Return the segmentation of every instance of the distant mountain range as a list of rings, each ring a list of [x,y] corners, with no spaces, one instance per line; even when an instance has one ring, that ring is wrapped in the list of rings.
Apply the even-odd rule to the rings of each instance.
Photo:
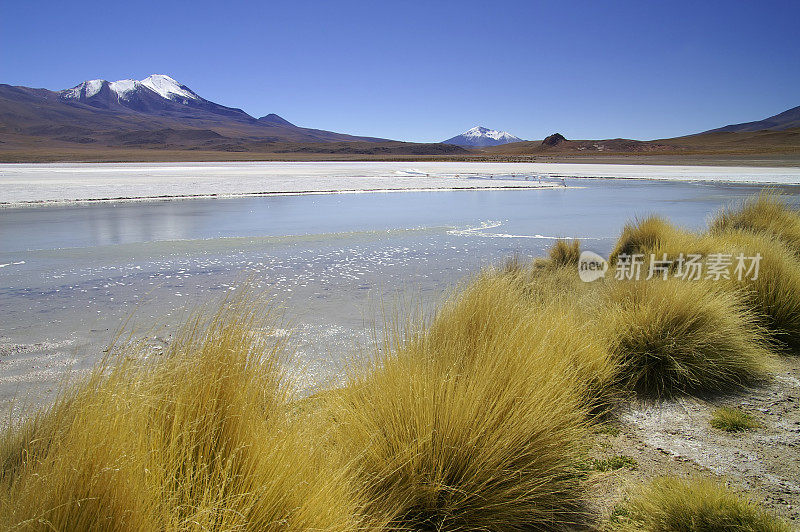
[[[344,141],[383,142],[387,139],[355,136],[322,130],[299,127],[273,113],[257,119],[238,108],[227,107],[205,99],[186,86],[166,75],[152,75],[142,80],[109,81],[98,79],[85,81],[70,89],[55,91],[0,84],[0,134],[34,137],[59,142],[111,146],[146,147],[150,145],[172,146],[176,148],[247,150],[252,143],[289,142],[340,142]]]
[[[476,126],[459,135],[443,141],[443,143],[465,147],[482,147],[493,146],[522,141],[522,139],[504,131],[495,130],[480,126]]]
[[[536,157],[541,154],[587,156],[595,154],[640,154],[735,153],[748,154],[779,153],[800,154],[800,106],[759,121],[729,125],[703,133],[670,139],[639,141],[624,139],[590,140],[569,140],[555,133],[543,141],[525,141],[507,132],[477,126],[440,143],[412,143],[299,127],[274,113],[256,118],[237,108],[228,107],[203,98],[187,86],[166,75],[154,75],[141,80],[87,80],[71,88],[58,91],[0,84],[0,161],[101,160],[188,160],[269,158],[302,159],[390,158],[411,156],[478,157],[501,155],[511,157]],[[243,152],[237,157],[223,152]]]

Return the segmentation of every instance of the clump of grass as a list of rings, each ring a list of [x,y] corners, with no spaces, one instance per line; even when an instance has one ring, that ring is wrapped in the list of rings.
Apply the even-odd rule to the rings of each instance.
[[[596,425],[594,432],[597,434],[603,434],[615,437],[617,436],[622,432],[618,426],[608,423],[603,423],[597,426]]]
[[[577,468],[581,443],[587,432],[587,374],[598,374],[608,359],[602,345],[566,313],[544,312],[528,304],[512,281],[505,277],[485,275],[440,310],[427,332],[386,343],[375,363],[338,394],[339,443],[352,458],[352,475],[360,479],[372,512],[391,510],[392,526],[403,529],[464,530],[570,529],[584,518],[581,506],[582,493]]]
[[[515,278],[518,289],[525,297],[529,306],[540,307],[551,305],[558,302],[564,305],[578,306],[588,295],[589,291],[593,287],[581,281],[578,275],[577,268],[542,268],[534,265],[522,275]]]
[[[507,257],[500,268],[501,273],[511,276],[517,276],[522,275],[527,266],[519,254],[514,254],[514,255]]]
[[[761,322],[770,332],[776,346],[796,351],[800,349],[800,260],[782,241],[766,232],[756,233],[750,230],[736,229],[720,223],[707,234],[697,234],[680,230],[659,218],[649,218],[637,224],[627,225],[612,255],[612,261],[616,260],[620,253],[642,253],[646,263],[653,254],[657,260],[665,258],[674,261],[671,275],[675,273],[680,256],[698,255],[706,263],[712,253],[727,255],[731,263],[728,269],[728,278],[721,278],[718,283],[728,290],[744,294],[748,306],[755,311]],[[736,273],[739,254],[747,258],[759,256],[758,277],[753,279],[756,271]],[[701,279],[706,278],[708,271],[701,272]],[[697,283],[694,279],[686,283]],[[745,267],[750,265],[746,260]]]
[[[578,239],[566,240],[568,239],[557,239],[548,252],[551,263],[554,267],[577,267],[581,255],[580,242]]]
[[[471,347],[462,353],[461,358],[467,358],[466,354],[488,349],[499,337],[511,343],[520,354],[536,347],[537,338],[549,330],[551,335],[545,337],[552,349],[564,352],[564,360],[581,376],[573,385],[595,408],[615,402],[618,398],[614,386],[618,371],[615,358],[608,348],[606,337],[598,331],[595,323],[587,318],[586,307],[593,302],[593,294],[584,291],[591,286],[580,281],[576,272],[568,268],[559,268],[537,273],[526,278],[521,291],[518,280],[496,275],[495,271],[489,270],[479,275],[445,302],[428,329],[427,336],[436,345],[446,345],[455,340]]]
[[[703,235],[676,227],[661,217],[652,216],[640,221],[626,224],[610,256],[609,262],[613,264],[617,263],[620,255],[643,255],[642,260],[646,265],[653,258],[657,260],[669,259],[674,262],[670,273],[674,273],[677,268],[677,261],[682,253],[685,257],[691,254],[705,256],[716,251],[708,240]]]
[[[758,424],[752,416],[736,408],[722,407],[714,410],[710,421],[710,425],[717,429],[729,432],[742,432],[756,428]]]
[[[354,530],[361,527],[354,489],[318,445],[313,433],[293,424],[288,414],[288,398],[282,342],[267,333],[272,326],[259,315],[260,306],[239,300],[225,305],[210,321],[195,320],[156,362],[141,362],[137,347],[126,348],[119,357],[106,359],[83,384],[67,393],[64,399],[37,421],[5,434],[3,476],[0,482],[0,526],[5,528],[72,530],[166,530],[203,529],[302,530],[317,529]]]
[[[772,364],[772,356],[766,345],[765,335],[743,298],[710,282],[687,282],[671,279],[666,281],[610,282],[603,287],[598,312],[602,331],[608,336],[612,351],[617,356],[620,367],[619,381],[623,388],[632,390],[643,396],[658,397],[693,391],[718,391],[746,384],[764,377]]]
[[[596,458],[589,461],[589,465],[592,470],[603,472],[614,471],[624,468],[635,470],[638,468],[638,461],[631,457],[626,455],[618,455],[605,458],[599,459]]]
[[[668,477],[658,478],[616,509],[612,518],[611,529],[640,530],[651,532],[787,532],[791,530],[787,524],[747,498],[740,496],[724,486],[709,480],[682,480]]]
[[[766,191],[755,197],[747,199],[739,205],[722,211],[711,222],[709,228],[711,233],[715,234],[732,231],[746,231],[773,236],[790,249],[796,256],[800,258],[800,213],[795,209],[781,196],[773,191]]]
[[[800,260],[778,241],[766,235],[753,233],[746,231],[728,231],[709,236],[719,253],[729,253],[735,257],[740,254],[749,257],[760,256],[760,260],[757,279],[752,279],[752,275],[743,275],[741,280],[731,272],[730,279],[724,282],[732,289],[741,291],[745,296],[749,305],[757,311],[762,318],[762,323],[772,334],[773,338],[779,345],[796,351],[800,349]]]
[[[729,279],[721,279],[727,289],[745,294],[748,304],[761,318],[761,323],[770,331],[777,347],[800,350],[800,259],[797,254],[796,229],[800,215],[774,195],[766,194],[746,202],[739,210],[725,212],[712,222],[708,233],[698,234],[678,229],[660,217],[651,217],[636,223],[626,225],[610,259],[613,264],[621,254],[643,254],[646,263],[653,254],[657,260],[665,258],[673,261],[673,274],[680,256],[698,255],[706,262],[711,254],[730,255]],[[742,272],[741,280],[736,272],[739,254],[745,257],[760,257],[757,279],[752,279],[754,273]]]
[[[578,279],[577,268],[581,254],[580,243],[579,239],[557,239],[553,245],[549,248],[547,257],[538,257],[526,264],[518,255],[507,258],[496,273],[504,274],[517,279],[523,279],[527,281],[541,277],[546,278],[556,272],[561,275]]]
[[[651,216],[641,220],[626,224],[609,258],[609,262],[615,263],[620,255],[628,255],[649,253],[668,240],[673,239],[678,234],[679,230],[663,218],[656,216]]]

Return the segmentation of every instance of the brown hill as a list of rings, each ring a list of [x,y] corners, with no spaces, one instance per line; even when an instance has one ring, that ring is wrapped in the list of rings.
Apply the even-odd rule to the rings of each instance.
[[[556,143],[552,140],[555,135],[547,138],[551,141],[531,141],[515,143],[481,149],[481,152],[490,155],[520,156],[525,155],[584,155],[601,156],[605,155],[654,154],[695,154],[706,153],[723,154],[800,153],[800,128],[777,131],[737,132],[713,132],[674,138],[645,141],[626,139],[586,140],[568,140],[561,137]]]
[[[744,123],[727,125],[723,127],[706,132],[706,133],[715,132],[754,132],[766,130],[770,130],[777,131],[789,129],[800,128],[800,106],[799,106],[761,120]]]

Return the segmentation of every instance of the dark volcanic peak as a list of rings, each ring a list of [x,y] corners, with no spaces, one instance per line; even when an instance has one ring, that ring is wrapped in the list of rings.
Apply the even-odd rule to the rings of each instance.
[[[551,147],[556,146],[567,140],[564,136],[559,133],[555,133],[545,138],[542,142],[542,146],[546,146]]]
[[[752,132],[766,130],[777,131],[781,131],[800,127],[800,106],[799,106],[759,121],[728,125],[723,127],[704,132],[706,133],[717,132]]]
[[[267,114],[269,115],[258,118],[258,121],[265,124],[280,125],[296,127],[293,124],[274,113]]]

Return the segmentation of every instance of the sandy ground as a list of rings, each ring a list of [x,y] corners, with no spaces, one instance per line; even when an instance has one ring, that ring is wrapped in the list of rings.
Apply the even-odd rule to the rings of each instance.
[[[782,367],[768,383],[739,393],[715,398],[682,398],[659,403],[634,402],[626,405],[617,412],[611,426],[619,429],[619,433],[599,433],[592,445],[594,458],[604,458],[622,455],[632,457],[636,462],[636,468],[624,467],[615,471],[594,474],[590,481],[595,510],[607,517],[615,505],[624,498],[626,491],[657,476],[668,475],[683,477],[704,476],[726,483],[735,490],[744,491],[773,511],[800,528],[800,356],[782,358]],[[712,411],[721,406],[735,407],[752,415],[761,426],[748,432],[729,433],[711,427],[709,423]]]
[[[800,149],[793,146],[778,147],[763,146],[753,149],[720,149],[680,151],[672,153],[654,152],[637,152],[615,153],[604,152],[505,154],[488,151],[442,155],[323,153],[230,152],[222,151],[112,148],[98,149],[74,147],[68,148],[42,148],[29,145],[15,149],[10,144],[0,148],[0,162],[17,163],[64,163],[68,162],[107,163],[137,162],[144,163],[171,162],[245,162],[268,161],[303,162],[357,162],[402,162],[413,165],[421,162],[478,163],[555,163],[696,166],[765,167],[800,167]]]
[[[15,205],[27,203],[149,198],[166,198],[372,191],[533,187],[559,185],[556,181],[540,183],[533,178],[528,181],[516,174],[535,176],[600,177],[753,183],[800,184],[800,168],[628,165],[601,164],[513,163],[466,163],[422,162],[414,163],[362,162],[319,163],[281,162],[242,162],[238,163],[136,163],[6,164],[0,165],[0,204]]]

